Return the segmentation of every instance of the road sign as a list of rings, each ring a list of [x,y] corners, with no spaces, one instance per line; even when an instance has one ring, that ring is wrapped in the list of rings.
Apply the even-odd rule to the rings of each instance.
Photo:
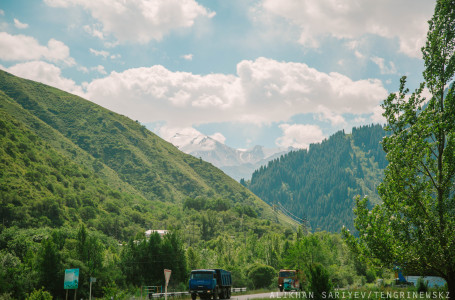
[[[78,288],[79,270],[80,269],[67,269],[65,270],[64,285],[64,289],[76,289]]]
[[[172,271],[168,269],[164,269],[164,272],[166,284],[167,287],[171,274]]]
[[[165,300],[167,300],[167,290],[168,284],[171,274],[172,271],[168,269],[164,269],[165,281]]]

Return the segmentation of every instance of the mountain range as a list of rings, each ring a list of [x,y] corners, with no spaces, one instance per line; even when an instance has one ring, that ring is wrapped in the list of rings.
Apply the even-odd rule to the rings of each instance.
[[[222,170],[228,175],[238,181],[242,179],[250,179],[253,172],[257,169],[266,164],[271,160],[278,158],[282,155],[296,149],[291,147],[287,148],[267,148],[258,145],[248,149],[234,149],[218,141],[211,137],[202,134],[196,135],[177,133],[167,140],[178,147],[181,151],[211,163]]]

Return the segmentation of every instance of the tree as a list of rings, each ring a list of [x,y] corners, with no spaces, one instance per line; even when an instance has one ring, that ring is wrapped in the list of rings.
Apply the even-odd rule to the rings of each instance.
[[[326,269],[319,263],[314,263],[316,264],[311,264],[308,270],[309,286],[309,291],[314,293],[314,299],[320,300],[321,299],[325,299],[325,294],[332,292],[332,286],[329,275]]]
[[[56,246],[53,242],[51,238],[49,238],[42,241],[41,247],[36,258],[36,265],[35,269],[37,272],[39,285],[44,287],[47,291],[51,292],[55,296],[60,295],[62,290],[61,285],[61,280],[63,277],[63,271],[64,269],[61,260],[61,256]]]
[[[277,272],[276,271],[273,267],[261,264],[256,264],[252,266],[248,272],[249,276],[251,279],[254,286],[254,288],[263,288],[267,287],[271,285],[275,277]]]
[[[455,70],[455,0],[438,0],[436,4],[434,14],[429,23],[426,45],[422,49],[425,66],[424,76],[425,82],[414,92],[408,95],[409,91],[405,86],[406,78],[401,79],[399,94],[392,93],[384,102],[383,107],[387,123],[386,130],[392,133],[383,139],[383,145],[389,164],[385,171],[385,176],[378,190],[383,202],[370,210],[366,199],[357,198],[355,212],[356,216],[355,225],[360,237],[356,239],[344,229],[344,234],[353,249],[373,259],[377,264],[387,267],[399,266],[405,273],[419,275],[436,275],[446,279],[452,298],[455,294],[455,201],[454,197],[455,161],[455,101],[452,81]],[[422,96],[425,85],[431,94],[428,100]]]

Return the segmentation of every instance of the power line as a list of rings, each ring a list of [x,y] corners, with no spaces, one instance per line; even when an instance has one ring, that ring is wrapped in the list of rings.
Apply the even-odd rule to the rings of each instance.
[[[306,219],[302,219],[302,218],[296,216],[289,211],[279,202],[277,203],[281,206],[279,207],[285,210],[285,211],[293,217],[293,219],[298,219],[295,221],[299,220],[303,223],[307,221]]]

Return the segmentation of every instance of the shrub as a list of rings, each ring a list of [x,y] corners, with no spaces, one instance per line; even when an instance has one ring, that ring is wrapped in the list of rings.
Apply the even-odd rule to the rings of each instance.
[[[367,269],[366,274],[366,281],[369,283],[373,283],[375,281],[376,277],[375,272],[373,270],[369,269]]]
[[[50,293],[44,290],[44,288],[39,289],[41,290],[34,290],[27,298],[27,300],[52,300],[53,298]]]
[[[428,281],[424,280],[423,276],[417,279],[417,292],[419,293],[423,292],[424,293],[428,291]]]
[[[252,281],[254,286],[254,288],[265,288],[271,285],[273,280],[275,277],[277,272],[276,271],[273,267],[265,265],[259,264],[254,264],[250,269],[248,273],[248,274]]]
[[[321,264],[317,263],[311,265],[308,271],[309,285],[309,292],[314,293],[314,299],[318,300],[323,298],[324,300],[323,293],[329,293],[332,289],[332,285],[327,271]]]

